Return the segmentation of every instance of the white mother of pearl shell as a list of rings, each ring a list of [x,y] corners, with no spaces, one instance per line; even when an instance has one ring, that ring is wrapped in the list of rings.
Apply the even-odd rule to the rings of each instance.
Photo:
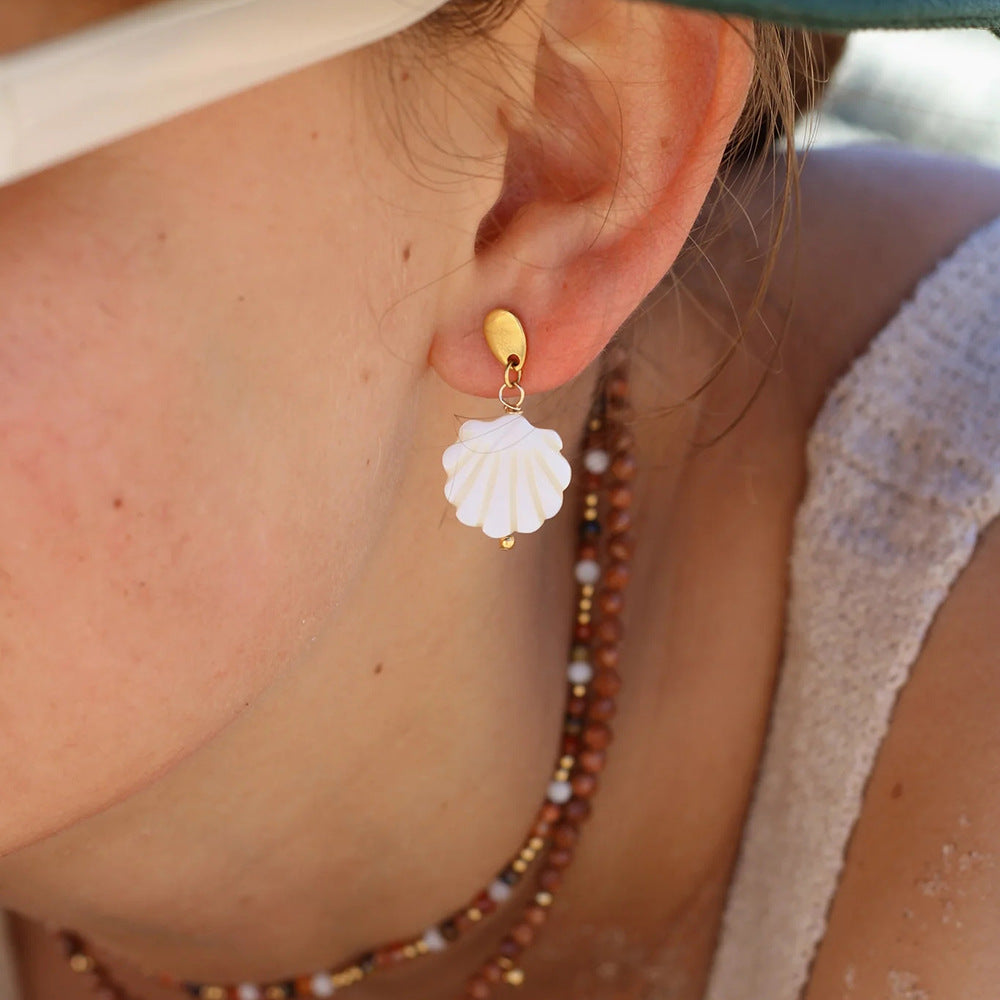
[[[562,442],[558,432],[536,428],[520,414],[507,414],[491,421],[468,420],[460,427],[459,440],[444,451],[443,464],[448,477],[445,489],[446,498],[455,506],[458,520],[464,524],[481,528],[490,538],[502,538],[517,533],[532,533],[561,509],[564,492],[571,479],[570,465],[561,453]]]

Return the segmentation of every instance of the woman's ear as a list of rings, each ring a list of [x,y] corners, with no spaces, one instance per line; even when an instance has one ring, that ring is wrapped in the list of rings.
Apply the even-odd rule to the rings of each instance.
[[[498,382],[497,364],[480,335],[484,316],[495,307],[507,308],[519,315],[529,335],[529,358],[524,377],[524,388],[537,393],[563,384],[585,368],[674,263],[710,189],[731,132],[745,103],[753,72],[751,24],[668,5],[623,0],[543,0],[536,24],[537,50],[533,72],[533,100],[502,102],[497,111],[508,142],[501,195],[480,224],[473,263],[446,278],[440,301],[444,304],[431,348],[430,362],[447,384],[466,394],[495,395]]]

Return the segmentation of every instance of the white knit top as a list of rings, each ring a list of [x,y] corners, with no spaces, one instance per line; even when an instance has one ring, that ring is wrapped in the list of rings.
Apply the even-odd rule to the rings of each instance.
[[[808,488],[797,513],[791,558],[785,649],[767,742],[705,1000],[799,1000],[824,929],[864,790],[896,701],[935,614],[972,552],[979,534],[1000,511],[1000,218],[971,236],[929,276],[829,393],[808,440]],[[17,1000],[12,962],[4,954],[3,920],[0,914],[0,1000]]]

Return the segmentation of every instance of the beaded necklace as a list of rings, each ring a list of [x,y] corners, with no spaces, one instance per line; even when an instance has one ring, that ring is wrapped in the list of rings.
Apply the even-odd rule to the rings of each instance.
[[[296,978],[268,983],[214,984],[189,982],[162,975],[156,981],[202,1000],[324,1000],[380,971],[447,950],[450,944],[503,909],[516,888],[536,867],[535,891],[501,940],[494,954],[469,978],[461,1000],[490,1000],[497,985],[520,986],[526,978],[519,961],[546,922],[574,855],[582,827],[588,819],[606,757],[621,679],[618,670],[624,600],[633,550],[631,523],[632,482],[637,470],[631,433],[626,428],[629,389],[624,364],[612,369],[588,416],[584,446],[582,500],[574,573],[577,586],[576,610],[567,669],[567,699],[558,760],[541,807],[519,851],[503,867],[492,882],[458,910],[412,939],[383,945],[344,964]],[[60,930],[59,935],[71,969],[89,979],[99,1000],[134,1000],[75,933]]]

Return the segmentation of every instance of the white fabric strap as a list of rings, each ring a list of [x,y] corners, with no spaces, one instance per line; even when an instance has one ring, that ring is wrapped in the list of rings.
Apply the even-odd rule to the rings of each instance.
[[[59,39],[0,58],[0,185],[7,183],[212,102],[309,65],[383,39],[419,21],[444,4],[444,0],[169,0],[117,17]]]

